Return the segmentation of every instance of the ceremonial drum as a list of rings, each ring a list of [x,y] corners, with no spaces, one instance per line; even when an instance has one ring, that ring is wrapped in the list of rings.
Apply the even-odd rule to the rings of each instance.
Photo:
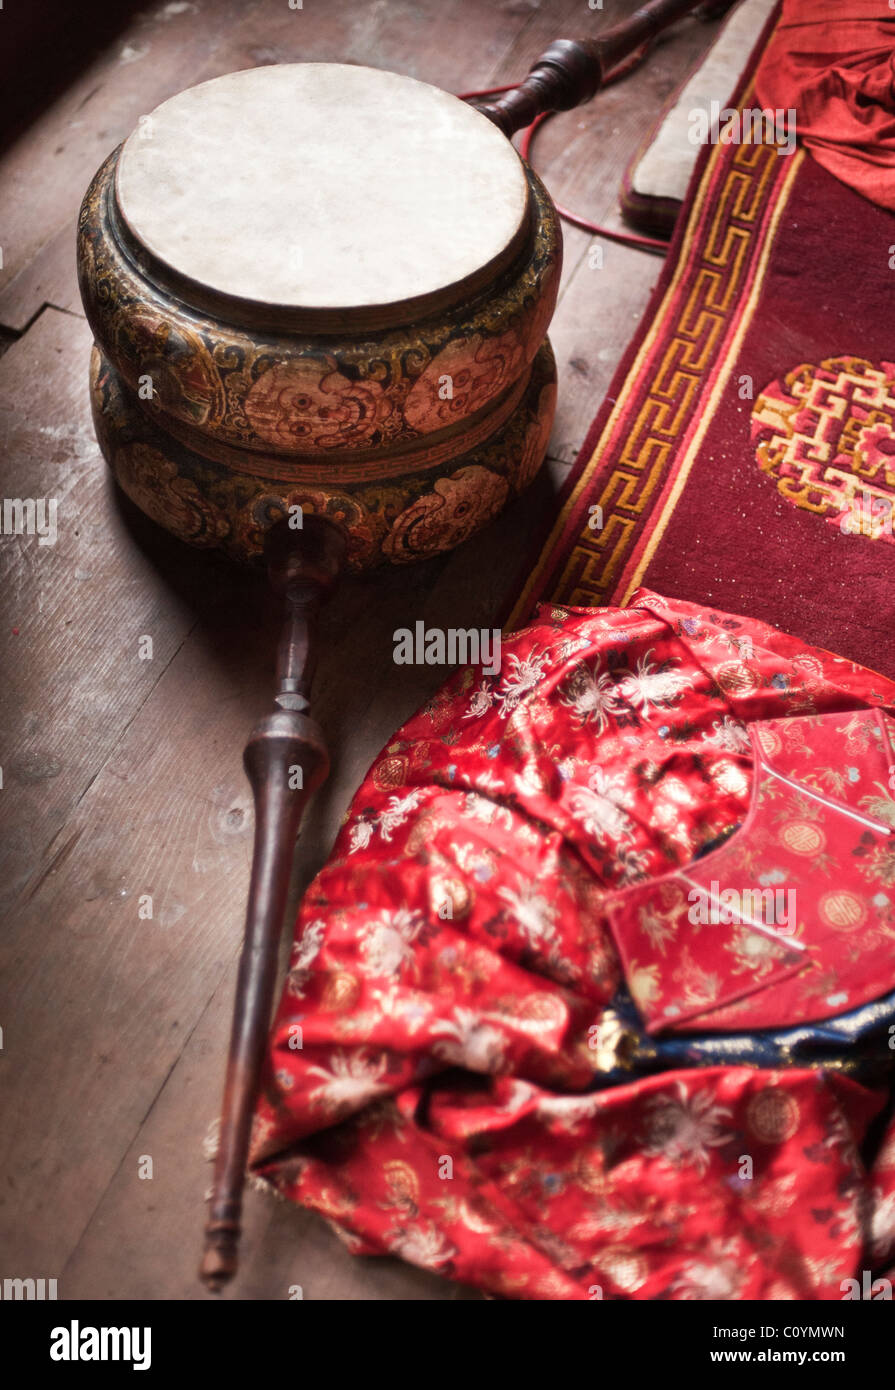
[[[260,555],[268,528],[298,508],[336,520],[348,535],[348,564],[354,569],[413,561],[450,549],[481,527],[532,480],[545,454],[555,406],[555,368],[546,332],[556,301],[562,242],[555,212],[542,184],[494,123],[455,97],[411,78],[361,67],[313,63],[263,67],[222,76],[174,96],[151,113],[100,168],[85,197],[78,226],[81,295],[96,340],[90,373],[94,419],[102,450],[124,492],[148,515],[185,541],[248,560]]]

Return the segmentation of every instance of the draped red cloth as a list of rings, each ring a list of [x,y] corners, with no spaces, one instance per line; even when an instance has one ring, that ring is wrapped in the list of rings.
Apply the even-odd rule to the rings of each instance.
[[[756,622],[641,591],[627,609],[542,608],[530,626],[505,638],[499,672],[465,668],[393,737],[360,788],[331,857],[302,902],[292,963],[270,1040],[268,1073],[253,1136],[253,1168],[283,1195],[319,1211],[358,1254],[393,1254],[493,1293],[526,1298],[842,1299],[844,1282],[895,1258],[895,1128],[881,1151],[874,1137],[888,1089],[824,1067],[749,1064],[715,1065],[632,1075],[614,1005],[625,987],[645,1016],[668,1028],[699,1014],[704,1027],[752,1029],[851,1008],[895,990],[893,731],[895,683]],[[642,895],[673,874],[699,874],[704,851],[709,875],[737,887],[797,879],[812,892],[782,942],[743,929],[743,921],[701,926],[663,902],[644,916]],[[756,793],[758,747],[772,769]],[[729,874],[717,866],[729,848],[740,856]]]
[[[756,73],[756,93],[762,108],[797,112],[797,132],[800,140],[831,173],[879,205],[895,210],[895,12],[882,0],[783,0],[782,15]]]

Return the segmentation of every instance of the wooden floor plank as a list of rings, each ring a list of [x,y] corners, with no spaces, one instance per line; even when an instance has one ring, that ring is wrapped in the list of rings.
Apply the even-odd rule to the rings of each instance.
[[[0,358],[0,450],[6,461],[4,495],[57,502],[57,543],[43,546],[36,535],[2,534],[0,543],[0,745],[4,784],[0,799],[0,910],[8,910],[41,870],[70,813],[196,619],[188,598],[200,594],[184,548],[167,546],[172,562],[162,575],[138,548],[122,514],[111,504],[112,486],[92,430],[87,392],[87,369],[91,336],[84,320],[48,309],[26,336]],[[139,660],[139,636],[153,636],[153,661]]]
[[[208,1081],[219,1076],[226,1050],[236,966],[234,961],[169,1079],[160,1098],[133,1139],[72,1256],[59,1275],[60,1298],[200,1299],[207,1296],[196,1275],[201,1242],[202,1197],[210,1181],[210,1164],[203,1155],[203,1143],[217,1111],[218,1095]],[[251,1189],[246,1194],[239,1281],[221,1296],[226,1299],[288,1299],[298,1284],[305,1299],[382,1299],[456,1298],[458,1290],[444,1280],[392,1260],[359,1260],[352,1256],[319,1217]],[[139,1176],[147,1172],[146,1157],[152,1160],[152,1178]]]
[[[31,258],[10,280],[0,294],[0,327],[21,334],[45,306],[81,315],[82,311],[77,280],[76,255],[76,215],[72,213],[63,225],[33,254]]]

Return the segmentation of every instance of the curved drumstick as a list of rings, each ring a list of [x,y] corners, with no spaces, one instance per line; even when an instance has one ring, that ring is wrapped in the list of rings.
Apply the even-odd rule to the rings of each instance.
[[[532,122],[538,115],[550,111],[565,111],[589,101],[603,85],[606,74],[622,60],[685,14],[705,8],[703,0],[651,0],[626,19],[607,29],[594,39],[558,40],[551,44],[530,70],[523,82],[493,101],[472,103],[509,137]]]
[[[329,594],[343,566],[346,546],[345,532],[322,516],[306,515],[300,529],[292,530],[289,518],[278,521],[268,534],[265,551],[271,588],[285,600],[286,611],[278,652],[276,710],[257,723],[244,750],[244,764],[253,792],[255,815],[253,858],[243,946],[238,975],[220,1131],[200,1275],[210,1290],[217,1292],[236,1273],[243,1187],[253,1116],[267,1036],[276,975],[277,950],[288,893],[295,841],[307,799],[328,775],[329,761],[320,728],[306,713],[315,663],[314,620],[318,608]]]

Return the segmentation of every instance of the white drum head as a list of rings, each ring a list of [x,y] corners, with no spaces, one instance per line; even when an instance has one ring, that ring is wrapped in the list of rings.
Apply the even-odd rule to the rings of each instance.
[[[116,176],[117,211],[129,235],[167,269],[218,294],[287,310],[346,312],[442,298],[449,288],[493,274],[514,257],[526,234],[529,190],[522,162],[508,140],[484,116],[448,93],[413,79],[364,67],[314,63],[266,66],[222,76],[174,96],[141,121],[122,149]]]

